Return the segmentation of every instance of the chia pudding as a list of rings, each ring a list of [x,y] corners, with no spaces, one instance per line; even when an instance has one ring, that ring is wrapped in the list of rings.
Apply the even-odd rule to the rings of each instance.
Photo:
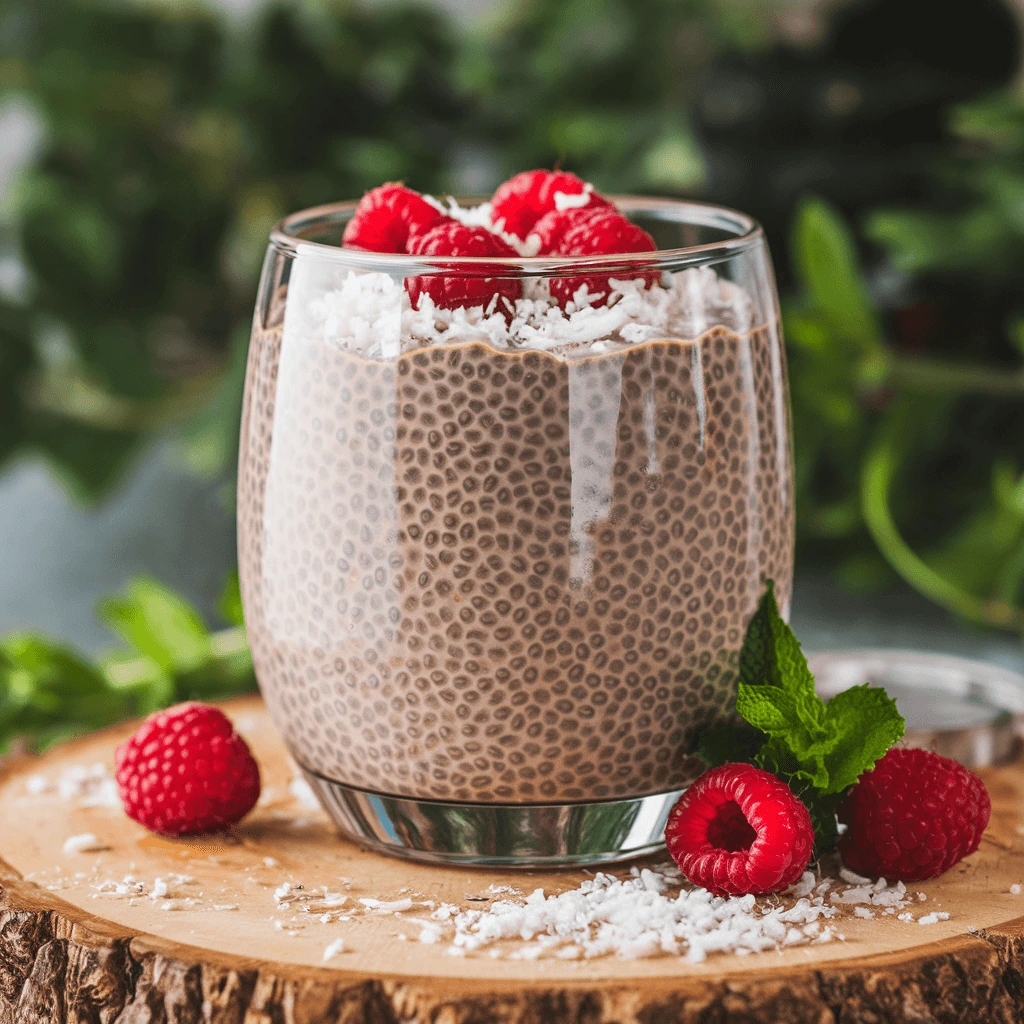
[[[665,273],[660,284],[620,281],[607,305],[564,310],[550,303],[543,280],[528,284],[514,311],[412,309],[400,280],[383,273],[322,267],[299,256],[285,274],[270,260],[253,332],[241,434],[238,526],[243,600],[258,682],[296,760],[307,770],[353,788],[426,800],[508,804],[563,803],[643,796],[684,787],[700,772],[692,752],[698,729],[732,708],[740,639],[768,577],[786,614],[793,564],[793,498],[785,362],[774,308],[706,266]]]

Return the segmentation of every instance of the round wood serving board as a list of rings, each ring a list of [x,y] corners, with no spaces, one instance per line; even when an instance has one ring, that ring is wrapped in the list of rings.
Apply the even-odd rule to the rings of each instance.
[[[941,908],[951,918],[926,927],[888,917],[835,919],[845,940],[747,956],[718,955],[696,965],[671,955],[639,960],[518,960],[481,954],[451,956],[446,943],[422,944],[410,918],[429,914],[423,906],[401,914],[367,912],[359,898],[434,900],[479,909],[490,885],[559,892],[579,886],[583,871],[519,872],[418,866],[368,852],[338,837],[323,814],[292,794],[293,767],[258,698],[225,706],[260,761],[265,792],[256,810],[229,835],[170,841],[150,836],[107,801],[93,805],[52,787],[80,766],[112,765],[114,747],[132,728],[120,727],[8,765],[0,782],[0,1024],[68,1021],[119,1024],[398,1022],[572,1021],[656,1024],[661,1021],[854,1022],[1019,1021],[1024,1013],[1024,895],[1011,895],[1010,886],[1024,882],[1024,767],[1013,766],[984,773],[993,799],[992,823],[979,851],[940,879],[910,886],[928,895],[914,915]],[[346,893],[349,921],[328,920],[276,903],[273,892],[285,882]],[[93,833],[102,851],[65,851],[66,839]],[[142,883],[143,895],[108,890],[127,875]],[[169,879],[167,897],[150,897],[156,878]],[[324,962],[325,947],[339,938],[346,949]]]

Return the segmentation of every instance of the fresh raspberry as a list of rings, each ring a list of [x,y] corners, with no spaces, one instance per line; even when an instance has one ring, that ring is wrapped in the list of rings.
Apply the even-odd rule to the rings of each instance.
[[[150,716],[128,740],[117,748],[115,757],[116,777],[122,804],[127,815],[151,831],[169,836],[214,832],[239,820],[253,807],[260,793],[260,771],[245,741],[235,731],[232,722],[217,708],[198,703],[184,703]]]
[[[345,227],[343,238],[343,246],[377,252],[394,253],[406,253],[410,237],[422,233],[447,217],[418,193],[398,183],[387,183],[365,194]]]
[[[893,748],[859,779],[838,808],[839,821],[848,827],[839,840],[839,849],[846,866],[861,875],[917,881],[936,877],[976,850],[990,818],[991,802],[982,779],[955,761],[921,749]]]
[[[502,299],[512,303],[522,295],[521,281],[507,277],[456,275],[415,276],[406,280],[406,285],[413,307],[418,308],[421,296],[426,292],[438,307],[447,308],[482,306],[487,309],[496,297],[495,310],[510,318],[511,310]],[[412,240],[410,251],[413,255],[435,257],[458,256],[510,258],[518,255],[500,236],[482,227],[472,227],[448,218]],[[502,268],[483,265],[477,271],[501,273]]]
[[[575,208],[602,206],[611,207],[610,203],[574,174],[561,171],[534,170],[520,173],[498,187],[491,201],[491,220],[496,225],[503,220],[502,230],[524,240],[536,221],[546,213],[558,208],[559,200],[556,194],[566,197],[568,205],[582,204]]]
[[[595,213],[588,217],[578,217],[564,231],[552,252],[562,256],[592,256],[655,251],[656,245],[650,235],[613,209]],[[611,293],[610,276],[625,280],[643,279],[645,287],[655,283],[661,278],[657,271],[632,271],[626,266],[614,275],[593,275],[553,278],[550,282],[550,294],[564,308],[583,284],[587,286],[592,305],[605,305]]]
[[[589,205],[582,207],[575,207],[563,210],[552,210],[542,216],[531,228],[528,237],[537,241],[536,253],[541,256],[557,254],[565,234],[572,228],[609,211],[609,206]]]
[[[706,772],[689,787],[671,812],[666,827],[666,842],[670,853],[687,879],[719,895],[764,894],[786,888],[798,880],[808,864],[814,843],[814,831],[807,808],[780,778],[747,764],[727,764]]]

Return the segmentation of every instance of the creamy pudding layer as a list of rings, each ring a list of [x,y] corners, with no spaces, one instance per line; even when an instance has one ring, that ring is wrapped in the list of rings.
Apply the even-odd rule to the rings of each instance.
[[[793,512],[783,353],[774,324],[752,325],[747,297],[706,269],[683,271],[648,291],[624,282],[612,306],[559,311],[537,285],[508,319],[497,312],[410,310],[385,274],[316,281],[300,272],[301,259],[291,275],[287,320],[254,330],[242,434],[239,505],[243,592],[257,675],[295,756],[305,767],[344,784],[397,795],[474,802],[564,802],[644,795],[687,784],[695,773],[690,753],[696,729],[732,704],[741,635],[767,576],[775,579],[785,609],[791,586]]]

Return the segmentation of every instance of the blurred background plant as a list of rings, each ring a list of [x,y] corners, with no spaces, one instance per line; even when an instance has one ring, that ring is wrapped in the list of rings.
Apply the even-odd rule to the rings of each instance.
[[[560,163],[608,190],[695,196],[742,207],[765,223],[776,255],[790,352],[797,451],[799,563],[824,565],[847,589],[882,591],[899,578],[963,620],[1019,633],[1024,627],[1024,99],[1019,82],[1021,8],[995,0],[961,3],[961,17],[940,17],[922,0],[492,0],[481,18],[467,18],[477,5],[300,0],[253,3],[243,16],[190,0],[0,0],[0,108],[34,125],[18,171],[0,199],[0,464],[42,456],[78,502],[110,502],[135,462],[161,438],[190,472],[221,484],[229,508],[246,344],[257,278],[268,228],[289,210],[356,195],[384,180],[402,179],[425,191],[484,194],[515,169]],[[234,692],[253,683],[234,598],[224,632],[210,632],[192,607],[153,580],[140,579],[100,607],[102,619],[128,644],[128,652],[93,662],[35,634],[12,635],[0,650],[0,736],[29,735],[45,740],[183,697]]]

